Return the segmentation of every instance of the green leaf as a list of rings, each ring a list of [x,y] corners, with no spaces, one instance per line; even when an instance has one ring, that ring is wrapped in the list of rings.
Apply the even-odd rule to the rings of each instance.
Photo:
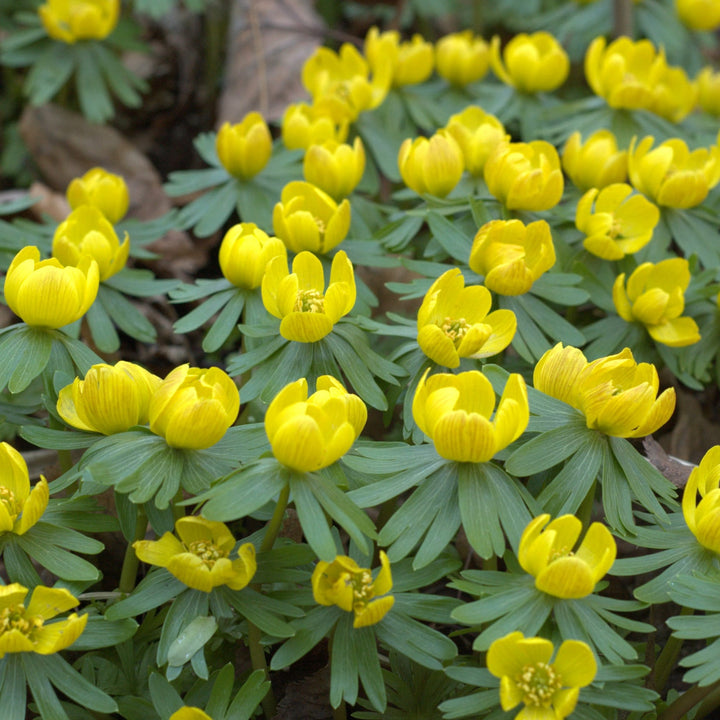
[[[112,52],[101,43],[92,43],[91,50],[101,70],[104,79],[116,97],[127,107],[137,107],[143,102],[139,91],[148,91],[148,86],[147,82],[135,74]]]
[[[233,700],[224,717],[227,720],[250,720],[258,706],[265,696],[270,688],[270,682],[265,679],[265,672],[259,669],[251,673],[238,692]],[[209,715],[211,708],[209,703],[207,709]]]
[[[589,300],[589,294],[586,290],[575,286],[582,280],[582,276],[578,274],[549,272],[544,274],[534,282],[531,290],[531,294],[551,302],[569,306],[577,306]]]
[[[530,294],[526,294],[517,298],[518,302],[541,329],[543,333],[554,340],[578,347],[584,345],[585,339],[584,334],[539,299]]]
[[[382,713],[385,709],[387,702],[384,680],[378,656],[376,639],[372,627],[354,629],[351,636],[353,643],[352,651],[356,660],[356,664],[362,685],[369,700],[375,709]]]
[[[300,524],[307,541],[320,559],[330,563],[337,555],[336,545],[322,507],[312,491],[303,474],[292,474],[290,478],[291,495],[294,502]]]
[[[224,587],[222,591],[223,596],[241,615],[254,624],[261,630],[269,635],[280,638],[292,637],[295,633],[295,629],[278,615],[278,607],[282,610],[288,609],[287,604],[262,595],[247,587],[240,591],[234,591]],[[291,611],[296,612],[294,606]]]
[[[7,573],[12,582],[18,582],[27,587],[32,587],[41,583],[40,577],[28,556],[15,539],[17,536],[11,535],[0,548]]]
[[[230,376],[235,377],[243,374],[267,361],[278,351],[290,342],[278,333],[268,341],[253,350],[233,356],[229,360],[227,366],[227,372]],[[244,401],[246,396],[243,396]]]
[[[118,273],[103,281],[103,287],[109,287],[121,293],[137,297],[149,297],[169,293],[180,284],[180,280],[170,279],[157,279],[150,270],[125,267]],[[170,223],[171,228],[175,223]]]
[[[41,718],[51,718],[55,720],[69,720],[67,715],[51,685],[42,663],[43,656],[35,653],[22,653],[22,663],[24,667],[26,679]],[[60,656],[50,656],[61,662]],[[116,704],[111,711],[116,709]]]
[[[113,103],[101,71],[88,47],[78,43],[75,47],[76,54],[77,70],[75,76],[75,86],[80,107],[83,114],[90,122],[103,123],[114,115]]]
[[[324,638],[344,612],[335,606],[328,607],[320,606],[314,608],[303,618],[293,624],[295,635],[284,642],[273,654],[270,664],[271,670],[279,670],[288,667],[304,656]]]
[[[385,646],[396,650],[410,659],[428,668],[440,670],[445,663],[453,659],[457,654],[457,648],[452,640],[443,634],[424,625],[398,612],[391,611],[375,627],[376,636]]]
[[[104,436],[95,433],[91,433],[75,430],[58,430],[35,425],[23,425],[19,432],[20,436],[34,445],[41,448],[62,450],[83,449],[88,447]]]
[[[458,465],[458,499],[463,526],[470,544],[481,557],[488,558],[494,555],[501,556],[505,548],[505,541],[493,492],[490,487],[491,480],[488,476],[483,464],[463,463]]]
[[[149,677],[148,684],[154,707],[164,720],[168,718],[184,705],[181,697],[169,682],[163,676],[156,672],[152,672]]]
[[[62,343],[72,359],[80,374],[84,376],[93,364],[103,363],[103,359],[96,354],[82,342],[60,333],[56,336]]]
[[[234,295],[221,311],[208,332],[203,341],[202,346],[204,351],[210,353],[217,351],[228,338],[237,325],[245,305],[245,295],[241,292],[236,291]]]
[[[331,671],[330,684],[330,703],[333,707],[337,707],[344,701],[353,706],[357,699],[359,681],[357,659],[353,651],[353,633],[357,631],[352,626],[352,614],[344,613],[336,625],[331,639],[330,652]]]
[[[238,192],[238,182],[233,179],[229,182],[211,190],[191,204],[200,203],[202,208],[200,217],[192,229],[199,238],[207,237],[218,231],[234,211]],[[184,210],[191,207],[187,205]]]
[[[138,624],[134,620],[127,618],[113,621],[104,616],[96,615],[90,615],[83,633],[71,646],[72,651],[84,651],[117,645],[133,637],[138,628]]]
[[[582,446],[591,441],[594,433],[584,425],[561,426],[543,433],[523,443],[505,462],[505,466],[508,472],[515,476],[522,477],[530,476],[552,467],[563,461],[574,453]]]
[[[448,253],[453,259],[460,263],[466,263],[469,257],[473,242],[472,238],[468,236],[459,229],[456,223],[451,222],[450,220],[434,211],[429,211],[425,218],[433,236]]]
[[[199,616],[206,616],[208,612],[208,593],[191,589],[187,589],[174,599],[167,614],[163,624],[159,643],[157,648],[156,661],[159,666],[166,665],[168,652],[173,643],[187,625],[195,618]]]
[[[274,362],[273,372],[263,388],[260,397],[263,402],[269,403],[281,389],[290,382],[307,377],[310,372],[313,354],[312,343],[289,342],[279,352]]]
[[[137,340],[150,343],[156,341],[156,331],[154,326],[136,306],[125,298],[122,294],[111,288],[102,286],[98,298],[106,312],[119,329]]]
[[[28,387],[30,383],[44,371],[50,358],[54,336],[44,330],[28,327],[23,337],[22,361],[15,365],[8,383],[8,390],[12,393],[19,393]]]
[[[18,537],[18,543],[24,551],[44,567],[59,577],[67,580],[80,581],[89,581],[93,582],[99,579],[101,573],[94,565],[59,547],[38,540],[29,532]]]
[[[20,654],[9,654],[4,657],[0,685],[0,716],[5,720],[25,720],[27,708],[26,685],[24,670],[22,666]]]
[[[205,323],[223,308],[238,291],[232,288],[211,295],[200,305],[174,323],[173,328],[176,333],[183,334],[191,331],[199,327]]]
[[[119,336],[109,315],[103,303],[102,303],[98,297],[85,315],[95,346],[101,351],[107,353],[115,352],[120,346],[120,341]]]
[[[109,606],[105,614],[106,620],[112,622],[136,616],[165,604],[186,591],[188,587],[163,568],[154,570],[144,577],[131,594],[115,604]]]
[[[24,89],[32,105],[41,105],[46,103],[56,95],[71,76],[75,67],[75,55],[65,43],[52,43],[37,59],[27,76]]]
[[[213,636],[217,629],[217,622],[215,618],[211,617],[195,617],[182,631],[172,643],[168,649],[167,660],[169,665],[181,667],[200,651]]]

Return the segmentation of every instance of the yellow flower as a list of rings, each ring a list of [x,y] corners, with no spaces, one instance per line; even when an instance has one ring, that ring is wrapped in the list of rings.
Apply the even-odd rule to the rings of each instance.
[[[32,652],[44,655],[53,654],[70,646],[82,633],[87,623],[88,615],[79,616],[74,612],[65,619],[52,623],[45,622],[59,614],[77,606],[79,601],[65,588],[51,588],[39,585],[34,588],[29,602],[26,608],[24,601],[29,589],[17,583],[13,583],[0,587],[0,658],[9,653]]]
[[[84,380],[77,378],[70,384],[60,390],[57,403],[57,412],[67,424],[84,431],[96,432],[108,435],[127,431],[133,426],[147,424],[150,399],[161,383],[161,379],[138,365],[124,361],[120,361],[114,365],[100,364],[93,365],[87,372]]]
[[[552,663],[554,647],[551,641],[538,637],[525,638],[521,632],[516,631],[494,641],[488,650],[486,661],[489,672],[500,679],[500,702],[503,710],[508,711],[523,702],[525,707],[516,716],[516,720],[562,720],[573,712],[577,703],[580,689],[590,684],[597,674],[597,664],[592,651],[586,643],[576,640],[565,640],[560,646]]]
[[[705,199],[708,193],[720,180],[720,148],[716,145],[706,148],[700,148],[690,151],[684,140],[677,138],[666,140],[651,150],[654,140],[653,136],[647,136],[636,145],[636,137],[631,140],[628,163],[630,180],[635,188],[652,199],[660,206],[684,209],[700,205]]]
[[[326,606],[335,605],[345,611],[354,613],[353,628],[366,627],[380,622],[394,604],[394,597],[388,594],[392,588],[392,580],[390,563],[385,552],[381,550],[379,555],[382,566],[374,581],[370,569],[360,568],[354,560],[347,556],[337,556],[332,562],[318,561],[312,576],[313,595],[316,603]]]
[[[192,368],[186,363],[172,370],[151,396],[148,412],[150,430],[164,438],[170,447],[189,449],[202,449],[212,446],[220,440],[237,417],[240,405],[239,391],[233,381],[221,368]]]
[[[675,8],[680,19],[687,27],[693,30],[706,31],[715,30],[720,24],[720,4],[715,0],[675,0]]]
[[[490,62],[496,76],[504,82],[522,92],[531,93],[554,90],[564,83],[568,75],[570,65],[568,55],[554,37],[546,32],[537,32],[530,35],[523,33],[514,36],[506,45],[503,52],[503,60],[500,56],[500,36],[493,36],[490,47]]]
[[[48,0],[45,4],[38,8],[38,14],[46,31],[51,38],[73,45],[77,40],[96,39],[104,39],[113,31],[118,22],[120,11],[120,0]]]
[[[432,74],[434,62],[434,50],[432,44],[428,42],[419,34],[414,34],[409,42],[401,42],[398,31],[393,30],[380,33],[376,27],[371,27],[366,36],[364,46],[364,52],[370,66],[377,75],[390,76],[392,80],[392,85],[397,87],[424,82]]]
[[[45,511],[49,498],[49,490],[47,482],[43,476],[31,490],[27,465],[21,454],[5,441],[0,446],[0,533],[11,532],[18,535],[23,535],[38,521]]]
[[[628,322],[636,321],[644,324],[652,338],[657,342],[674,347],[683,347],[697,342],[701,339],[696,321],[689,317],[681,317],[684,307],[684,293],[689,284],[691,277],[687,260],[683,258],[670,258],[655,264],[647,262],[640,265],[632,272],[625,286],[625,272],[617,277],[613,287],[613,299],[618,315]]]
[[[237,124],[224,123],[219,130],[216,137],[216,150],[221,163],[230,175],[241,180],[247,180],[258,174],[267,164],[272,153],[272,138],[266,122],[259,112],[250,112]]]
[[[544,141],[533,141],[529,143],[511,143],[499,145],[487,160],[484,170],[484,178],[491,193],[509,209],[540,211],[552,208],[560,201],[563,191],[563,176],[557,151],[552,145]]]
[[[84,205],[96,206],[111,223],[117,223],[125,216],[129,205],[129,195],[127,186],[122,176],[111,173],[100,167],[94,167],[86,172],[82,177],[73,179],[66,190],[66,196],[72,210]]]
[[[291,251],[298,253],[304,250],[323,254],[335,248],[346,236],[350,228],[351,218],[350,204],[346,199],[338,204],[325,192],[309,182],[292,181],[284,186],[281,195],[281,201],[275,205],[273,213],[273,224],[274,232]]]
[[[597,522],[592,523],[577,550],[573,551],[582,530],[582,522],[573,515],[564,515],[548,523],[550,514],[542,514],[531,521],[523,532],[520,542],[518,557],[521,567],[535,578],[535,585],[537,589],[555,597],[566,599],[582,598],[592,593],[597,582],[608,572],[615,560],[617,548],[613,537],[605,526]]]
[[[287,252],[284,243],[279,238],[270,237],[253,223],[240,223],[231,227],[224,236],[219,252],[219,262],[221,270],[225,278],[235,285],[241,288],[254,289],[260,286],[268,263],[276,256],[286,256]]]
[[[427,194],[443,198],[458,184],[464,169],[463,154],[459,145],[447,130],[441,128],[430,138],[422,137],[405,139],[400,148],[398,156],[398,164],[401,176],[406,185],[419,194]]]
[[[698,89],[698,102],[703,111],[716,116],[720,116],[720,72],[714,72],[712,66],[705,66],[698,74],[696,78],[696,82]]]
[[[283,142],[288,149],[307,149],[310,145],[323,143],[329,140],[344,142],[348,132],[348,120],[338,123],[329,115],[321,112],[318,108],[302,103],[287,106],[282,118],[281,131]]]
[[[556,258],[550,227],[546,221],[542,220],[525,225],[521,221],[514,219],[508,221],[498,220],[490,221],[480,228],[475,236],[469,259],[471,269],[484,277],[484,283],[491,291],[504,295],[518,295],[528,292],[535,281],[555,264]]]
[[[337,201],[351,194],[362,178],[365,168],[366,157],[364,147],[360,137],[356,137],[352,146],[345,144],[341,144],[334,140],[328,140],[321,144],[313,144],[307,150],[304,157],[303,168],[304,177],[310,183],[325,192]]]
[[[441,457],[459,462],[487,462],[499,451],[517,439],[527,427],[529,415],[526,385],[521,375],[514,373],[509,376],[493,419],[490,419],[495,407],[495,394],[491,384],[480,371],[471,371],[454,374],[436,374],[428,376],[428,369],[422,377],[415,393],[412,410],[415,421],[423,433],[432,439],[437,452]]]
[[[479,106],[471,105],[460,113],[451,116],[446,127],[448,131],[460,146],[463,155],[465,168],[473,176],[482,176],[486,161],[499,145],[508,142],[510,137],[505,131],[503,124],[494,116],[483,111]]]
[[[610,130],[602,129],[592,134],[583,144],[580,132],[575,132],[568,138],[562,153],[562,167],[570,178],[575,186],[584,191],[594,188],[600,189],[612,184],[625,182],[627,178],[627,150],[618,150],[617,141],[614,134]]]
[[[578,202],[575,222],[578,229],[586,235],[583,244],[586,250],[599,257],[608,260],[618,260],[639,250],[649,243],[660,218],[659,209],[642,195],[633,193],[632,186],[622,183],[605,186],[601,191],[596,188],[588,190]]]
[[[344,251],[339,251],[333,259],[329,284],[326,291],[322,262],[312,253],[304,251],[299,253],[293,260],[292,273],[288,270],[287,259],[277,256],[268,265],[262,284],[262,297],[265,307],[270,314],[281,319],[280,332],[285,339],[300,342],[316,342],[331,332],[336,322],[352,310],[356,299],[356,289],[352,264]]]
[[[656,367],[649,363],[637,363],[628,347],[617,353],[588,363],[581,350],[570,346],[563,348],[561,342],[541,356],[534,370],[533,382],[535,389],[575,407],[585,415],[588,428],[598,430],[610,436],[630,438],[639,438],[652,434],[668,421],[675,408],[675,389],[669,387],[658,396],[659,382]]]
[[[65,267],[55,258],[40,261],[40,252],[36,246],[27,246],[16,254],[6,274],[4,289],[5,300],[12,311],[29,326],[59,328],[76,321],[86,313],[96,298],[99,282],[98,263],[89,256],[80,257],[77,267]]]
[[[436,71],[441,77],[454,86],[462,87],[482,79],[487,72],[489,65],[489,49],[487,44],[481,37],[477,36],[470,30],[445,35],[436,42],[435,55]]]
[[[224,585],[234,590],[240,590],[247,586],[256,572],[255,547],[249,542],[238,547],[236,559],[229,558],[236,543],[235,539],[225,524],[196,516],[185,516],[175,522],[177,537],[168,531],[157,541],[142,540],[132,543],[137,556],[142,562],[165,568],[175,577],[188,587],[204,592],[211,592],[213,588]]]
[[[91,205],[83,205],[72,211],[68,217],[57,228],[54,234],[52,245],[52,253],[64,266],[78,266],[80,259],[84,256],[89,256],[97,262],[100,282],[104,281],[124,268],[128,258],[130,246],[127,232],[121,245],[113,226],[100,209]]]
[[[682,512],[688,527],[702,546],[720,555],[720,446],[716,445],[708,450],[697,467],[693,469],[684,490],[682,501]],[[698,493],[700,497],[699,503],[697,497]]]
[[[214,720],[202,710],[193,706],[184,706],[171,715],[168,720]]]
[[[351,394],[332,376],[325,375],[318,378],[316,392],[309,397],[307,380],[302,378],[285,386],[270,403],[265,416],[265,429],[274,455],[280,463],[299,472],[311,472],[319,470],[332,464],[348,451],[362,431],[367,419],[367,408],[358,396]]]

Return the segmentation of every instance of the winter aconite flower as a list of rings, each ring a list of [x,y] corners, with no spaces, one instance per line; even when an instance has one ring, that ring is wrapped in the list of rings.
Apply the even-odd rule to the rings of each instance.
[[[715,0],[675,0],[675,8],[680,19],[687,27],[693,30],[706,31],[715,30],[720,24],[720,4]]]
[[[248,289],[254,289],[260,287],[268,263],[275,257],[279,256],[286,257],[287,252],[284,243],[278,237],[270,237],[253,223],[240,223],[231,227],[226,233],[221,244],[218,257],[221,270],[225,278],[238,287]]]
[[[684,258],[670,258],[655,264],[647,262],[636,268],[625,283],[625,272],[617,277],[613,287],[613,299],[618,315],[628,322],[641,322],[655,341],[673,347],[683,347],[700,341],[699,327],[693,318],[681,316],[684,309],[684,293],[690,282],[691,277],[688,261]]]
[[[463,153],[457,142],[447,130],[441,128],[431,138],[419,137],[414,139],[408,138],[402,143],[398,155],[398,166],[403,180],[408,187],[419,194],[427,194],[444,198],[458,183],[464,170]]]
[[[614,183],[624,183],[627,178],[627,150],[619,150],[615,136],[610,130],[602,129],[593,133],[583,144],[580,132],[575,132],[568,138],[562,153],[562,167],[575,185],[582,191],[587,191],[594,187],[600,189]]]
[[[467,30],[446,35],[438,40],[435,47],[435,60],[437,74],[451,84],[457,87],[462,87],[482,79],[487,72],[489,65],[489,48],[486,42],[470,30]]]
[[[251,543],[245,543],[238,548],[236,558],[230,558],[236,543],[235,539],[225,524],[196,516],[186,516],[176,520],[175,529],[177,536],[167,531],[158,541],[143,540],[132,543],[137,556],[142,562],[165,568],[174,576],[188,587],[205,592],[211,592],[213,588],[224,585],[234,590],[240,590],[248,585],[256,571],[255,548]]]
[[[366,36],[364,46],[364,52],[370,66],[376,74],[382,76],[389,75],[393,86],[397,87],[421,83],[428,79],[433,70],[434,60],[434,52],[433,45],[416,32],[409,41],[401,41],[399,32],[395,30],[387,31],[380,33],[376,27],[371,27]]]
[[[416,425],[433,441],[436,451],[441,457],[459,462],[485,462],[490,460],[495,454],[518,438],[528,426],[529,414],[526,386],[521,374],[510,374],[494,415],[491,420],[495,406],[495,393],[489,380],[480,371],[470,371],[457,374],[440,374],[428,375],[429,370],[422,376],[414,396],[412,410]]]
[[[367,419],[367,408],[358,396],[351,394],[333,377],[326,375],[318,378],[316,392],[308,397],[308,384],[306,379],[302,378],[285,386],[271,402],[265,416],[265,429],[275,457],[282,464],[299,472],[311,472],[319,470],[332,464],[348,451],[363,429]]]
[[[108,36],[114,29],[118,22],[120,11],[120,0],[48,0],[45,4],[38,8],[38,14],[46,31],[51,38],[73,45],[78,40],[96,39],[101,40]]]
[[[522,633],[516,631],[494,641],[489,647],[486,660],[488,671],[500,679],[500,701],[502,709],[507,711],[524,702],[524,708],[515,716],[517,720],[562,720],[573,712],[577,703],[580,689],[590,684],[597,674],[597,664],[591,648],[582,641],[566,640],[561,644],[552,662],[554,647],[551,641],[538,637],[524,637]]]
[[[7,532],[22,535],[35,525],[45,511],[49,500],[49,490],[47,482],[43,476],[31,490],[27,465],[22,455],[5,441],[0,446],[0,535]]]
[[[365,150],[361,139],[357,136],[352,145],[339,143],[334,140],[328,140],[321,144],[313,144],[306,151],[303,164],[303,172],[306,180],[338,201],[350,195],[362,178],[365,168]]]
[[[600,523],[592,523],[578,548],[574,550],[582,529],[582,522],[573,515],[563,515],[550,522],[550,514],[542,514],[531,521],[523,532],[520,542],[518,559],[523,569],[535,577],[535,585],[538,590],[562,599],[575,599],[582,598],[592,593],[595,586],[611,567],[616,557],[616,543],[608,529]]]
[[[315,106],[302,103],[287,106],[282,118],[281,131],[283,142],[288,149],[306,149],[314,144],[321,144],[329,140],[344,142],[347,136],[348,128],[348,120],[338,123],[331,116]]]
[[[458,267],[445,272],[435,281],[426,294],[418,313],[417,321],[418,331],[418,343],[425,354],[436,363],[449,368],[457,368],[462,357],[486,357],[499,353],[509,345],[515,333],[517,322],[513,311],[501,309],[490,313],[491,293],[483,286],[464,287],[464,277]]]
[[[127,185],[121,176],[111,173],[100,167],[94,167],[86,172],[82,177],[73,179],[68,186],[66,193],[67,200],[73,210],[83,205],[90,205],[98,208],[111,224],[117,223],[125,216],[129,205],[129,195]]]
[[[10,309],[28,325],[38,327],[59,328],[76,321],[86,313],[96,298],[99,282],[98,263],[91,257],[86,255],[80,258],[76,267],[70,266],[65,267],[55,258],[40,261],[40,252],[36,246],[27,246],[18,252],[12,261],[6,275],[4,289],[5,299]]]
[[[258,112],[250,112],[237,124],[224,123],[219,130],[216,137],[216,149],[220,161],[229,174],[241,180],[247,180],[258,174],[267,164],[272,153],[272,138],[264,118]]]
[[[173,713],[167,720],[213,720],[209,715],[199,708],[192,706],[184,706]]]
[[[716,445],[706,452],[699,465],[692,470],[684,490],[682,501],[682,512],[688,527],[702,546],[720,555],[720,446]]]
[[[463,155],[465,168],[471,175],[481,177],[487,160],[498,146],[509,141],[510,137],[506,132],[503,125],[495,116],[484,112],[479,106],[470,105],[463,111],[451,116],[446,126],[447,130],[459,145]]]
[[[394,605],[394,597],[388,594],[392,588],[392,579],[389,561],[384,551],[379,552],[381,568],[374,581],[370,569],[360,568],[352,558],[345,556],[337,556],[332,562],[318,561],[312,576],[313,595],[317,603],[327,606],[335,605],[345,611],[354,613],[353,628],[365,627],[378,623]]]
[[[86,374],[84,379],[76,378],[73,383],[61,389],[58,396],[57,407],[58,414],[70,425],[83,431],[96,432],[108,435],[127,431],[133,426],[147,423],[150,401],[153,394],[161,384],[162,380],[138,365],[124,361],[120,361],[114,365],[102,364],[93,365]]]
[[[703,111],[717,117],[720,116],[720,71],[714,71],[710,65],[702,68],[696,77],[696,81],[698,89],[698,104]]]

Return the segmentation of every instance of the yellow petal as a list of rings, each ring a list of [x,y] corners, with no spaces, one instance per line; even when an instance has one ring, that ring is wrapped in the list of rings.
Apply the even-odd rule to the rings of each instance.
[[[146,563],[162,567],[167,567],[169,562],[174,556],[185,552],[185,549],[180,541],[170,532],[166,532],[161,538],[156,541],[143,540],[134,542],[133,545],[138,559]]]

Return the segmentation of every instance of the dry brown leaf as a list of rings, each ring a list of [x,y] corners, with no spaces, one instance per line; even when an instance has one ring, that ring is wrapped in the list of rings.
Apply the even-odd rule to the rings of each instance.
[[[310,675],[289,683],[286,688],[284,697],[278,704],[273,720],[332,720],[333,716],[329,701],[329,669],[327,666]]]

